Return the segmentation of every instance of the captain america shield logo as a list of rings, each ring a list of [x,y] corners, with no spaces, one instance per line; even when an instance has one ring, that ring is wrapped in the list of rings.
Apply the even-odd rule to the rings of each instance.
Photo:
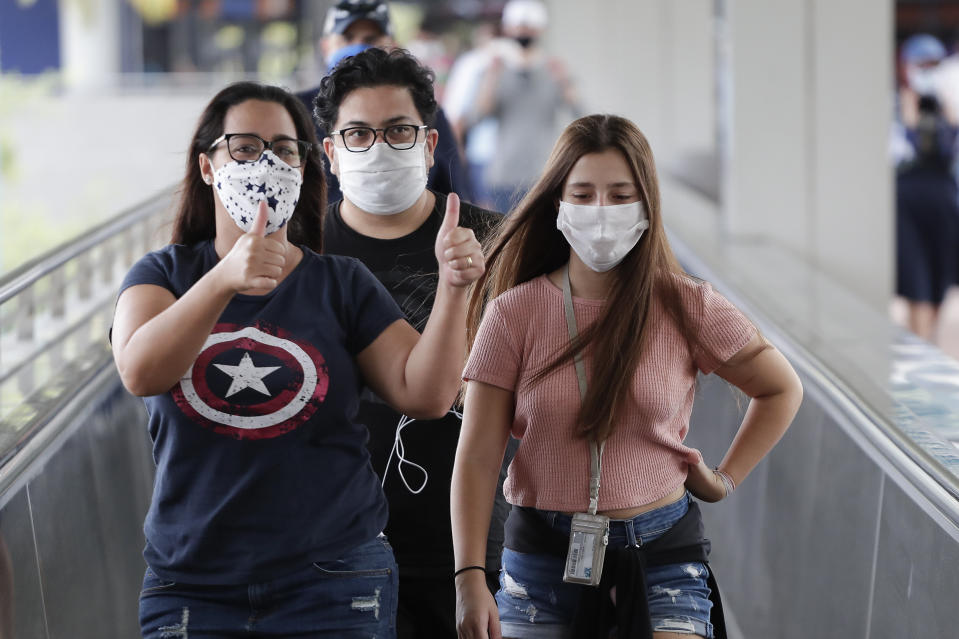
[[[310,419],[325,398],[329,384],[328,372],[323,356],[308,343],[298,341],[277,327],[259,323],[254,326],[241,327],[229,324],[218,324],[206,341],[192,367],[173,390],[173,398],[180,409],[194,421],[220,434],[240,439],[262,439],[276,437],[295,429]]]

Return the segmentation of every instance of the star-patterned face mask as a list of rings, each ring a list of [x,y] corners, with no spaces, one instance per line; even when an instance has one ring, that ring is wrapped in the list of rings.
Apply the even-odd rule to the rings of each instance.
[[[269,208],[269,216],[265,231],[268,235],[280,229],[288,222],[296,207],[302,183],[302,176],[299,170],[290,166],[267,149],[258,160],[251,162],[229,161],[214,172],[214,185],[220,200],[231,217],[241,230],[248,232],[253,225],[259,202],[265,200]]]

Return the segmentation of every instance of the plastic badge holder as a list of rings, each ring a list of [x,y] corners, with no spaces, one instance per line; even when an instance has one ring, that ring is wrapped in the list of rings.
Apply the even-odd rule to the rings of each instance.
[[[593,515],[585,513],[574,513],[571,524],[570,539],[564,576],[564,582],[595,586],[599,585],[603,569],[606,549],[608,542],[609,518],[603,515]]]

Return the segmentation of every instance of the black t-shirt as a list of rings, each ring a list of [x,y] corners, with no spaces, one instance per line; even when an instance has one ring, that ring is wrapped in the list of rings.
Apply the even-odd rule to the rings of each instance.
[[[304,247],[302,260],[277,288],[264,295],[235,295],[218,320],[191,368],[169,392],[144,398],[157,469],[152,501],[145,522],[145,561],[163,579],[194,584],[236,584],[267,581],[318,561],[332,560],[381,533],[387,518],[387,506],[366,450],[367,429],[355,419],[363,381],[354,358],[402,314],[381,284],[356,259],[316,254]],[[146,255],[131,268],[119,290],[142,284],[161,286],[179,298],[219,261],[211,240],[191,246],[171,245]]]
[[[374,470],[382,477],[386,468],[384,490],[389,504],[390,516],[386,531],[402,573],[408,576],[449,576],[453,567],[453,556],[449,499],[453,464],[461,423],[459,413],[451,410],[443,419],[409,421],[367,390],[362,397],[358,419],[370,428],[368,445]],[[362,261],[385,286],[413,326],[421,332],[425,326],[434,301],[438,280],[438,267],[434,252],[435,239],[444,218],[447,196],[434,192],[437,201],[430,216],[418,229],[404,237],[384,240],[362,235],[351,228],[342,219],[337,201],[329,206],[324,229],[324,249],[326,253],[355,257]],[[503,537],[503,526],[509,507],[502,494],[502,484],[517,442],[512,439],[501,470],[487,548],[487,569],[499,570]],[[460,226],[472,229],[481,242],[503,217],[465,202],[461,204]],[[398,471],[400,452],[404,459],[402,476]],[[401,442],[397,442],[397,429],[401,426]]]

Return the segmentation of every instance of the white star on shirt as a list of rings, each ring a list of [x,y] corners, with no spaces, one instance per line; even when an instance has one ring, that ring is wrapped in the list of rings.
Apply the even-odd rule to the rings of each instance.
[[[234,379],[233,380],[225,396],[229,397],[245,389],[250,388],[268,396],[272,396],[262,380],[267,375],[280,368],[279,366],[267,367],[256,367],[253,363],[249,353],[246,352],[238,366],[215,364],[213,365]]]

